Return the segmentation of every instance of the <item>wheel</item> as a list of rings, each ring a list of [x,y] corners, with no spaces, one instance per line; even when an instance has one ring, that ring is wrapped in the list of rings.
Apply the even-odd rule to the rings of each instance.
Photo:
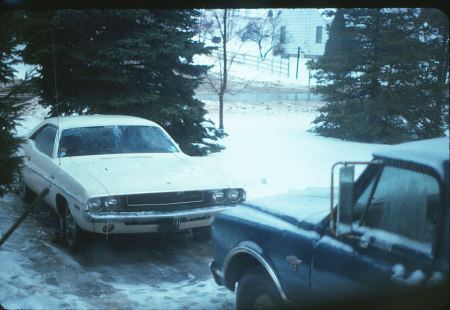
[[[71,249],[75,249],[79,246],[81,242],[82,232],[81,230],[76,223],[68,205],[66,203],[66,207],[64,215],[64,221],[63,225],[64,231],[64,235],[67,246]]]
[[[210,240],[211,240],[211,228],[210,226],[206,226],[204,227],[196,228],[192,230],[194,240],[201,242],[206,242]]]
[[[273,282],[262,268],[257,268],[253,267],[246,271],[239,282],[236,295],[236,309],[281,309],[283,306],[279,293]]]
[[[35,197],[35,196],[34,192],[31,191],[27,185],[26,185],[22,174],[20,174],[19,179],[19,195],[22,200],[27,203],[29,203],[33,201]]]

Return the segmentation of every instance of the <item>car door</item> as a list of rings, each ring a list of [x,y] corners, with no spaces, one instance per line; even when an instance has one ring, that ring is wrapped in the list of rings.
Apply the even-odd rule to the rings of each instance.
[[[57,133],[57,128],[51,125],[45,125],[30,137],[27,155],[26,153],[25,164],[29,173],[28,185],[34,192],[39,193],[45,188],[49,188],[51,192],[54,191],[55,178],[54,176],[56,168],[54,157],[55,140]],[[48,203],[52,204],[50,199],[53,195],[48,194],[45,199]]]
[[[312,302],[323,301],[338,303],[350,300],[356,301],[360,299],[373,298],[381,296],[395,296],[425,285],[433,263],[436,237],[441,209],[440,183],[430,170],[425,167],[398,163],[394,165],[381,166],[379,173],[374,173],[371,181],[356,201],[353,209],[354,213],[353,233],[346,236],[336,237],[328,228],[314,250],[311,276]],[[399,298],[396,302],[400,304],[406,300]],[[377,302],[383,303],[383,299],[377,299]],[[394,301],[390,298],[391,307]],[[411,303],[409,308],[415,306]]]

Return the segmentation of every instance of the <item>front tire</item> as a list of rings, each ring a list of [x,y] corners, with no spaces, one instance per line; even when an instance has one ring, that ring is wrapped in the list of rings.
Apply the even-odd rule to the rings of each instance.
[[[76,223],[68,205],[66,205],[66,207],[64,215],[64,235],[67,246],[71,249],[75,249],[80,245],[82,237],[82,232],[81,230]]]
[[[22,174],[20,174],[19,179],[19,195],[21,199],[22,200],[27,203],[31,203],[34,200],[35,196],[34,192],[32,192],[26,184],[24,180],[24,178]]]
[[[253,267],[244,273],[238,285],[236,297],[236,307],[238,310],[243,309],[279,309],[284,307],[279,293],[275,285],[272,280],[262,268],[257,268]]]

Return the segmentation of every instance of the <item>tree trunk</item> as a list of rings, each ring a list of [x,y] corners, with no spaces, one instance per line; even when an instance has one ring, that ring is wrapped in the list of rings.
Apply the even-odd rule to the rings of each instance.
[[[219,93],[219,100],[220,104],[219,117],[219,129],[222,130],[224,129],[223,122],[223,116],[224,104],[223,100],[226,88],[227,88],[227,39],[228,41],[227,30],[228,25],[227,22],[227,16],[228,10],[224,8],[223,23],[223,33],[222,37],[223,47],[223,72],[220,92]]]
[[[220,94],[219,95],[219,104],[220,102],[219,111],[219,130],[223,130],[224,129],[223,118],[224,102],[223,103],[224,94],[222,93]]]

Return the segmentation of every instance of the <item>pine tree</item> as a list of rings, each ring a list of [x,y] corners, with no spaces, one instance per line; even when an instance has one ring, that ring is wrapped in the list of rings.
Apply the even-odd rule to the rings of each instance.
[[[15,180],[15,173],[19,168],[22,160],[17,154],[21,141],[14,133],[20,113],[23,107],[18,101],[17,96],[19,93],[20,85],[13,86],[14,76],[14,70],[12,66],[15,61],[14,56],[16,41],[14,30],[16,23],[14,12],[7,12],[1,15],[0,24],[0,197],[10,190]]]
[[[421,73],[418,82],[421,91],[417,93],[414,99],[414,105],[410,104],[410,112],[414,121],[411,125],[411,131],[421,138],[428,138],[443,135],[449,124],[448,106],[449,74],[449,22],[447,16],[441,11],[434,9],[423,9],[416,11],[416,23],[420,31],[420,39],[424,46],[422,50],[422,57],[423,61],[420,65]]]
[[[317,76],[319,83],[317,91],[323,95],[327,104],[320,110],[320,114],[314,121],[315,126],[314,130],[321,135],[359,141],[393,143],[416,138],[443,136],[445,110],[442,105],[445,94],[430,91],[436,87],[436,75],[427,64],[429,60],[430,43],[423,40],[425,23],[420,9],[342,9],[337,11],[329,30],[329,37],[324,56],[315,63],[311,64],[312,68],[318,70]],[[445,64],[440,63],[435,65],[440,68]],[[437,105],[436,109],[429,108]]]
[[[22,55],[25,63],[39,65],[41,76],[42,104],[51,106],[52,115],[63,114],[91,114],[96,113],[133,115],[149,119],[162,125],[188,154],[198,155],[222,149],[215,141],[222,135],[205,119],[206,111],[202,102],[193,98],[195,90],[202,81],[202,77],[208,68],[204,66],[193,65],[193,55],[209,52],[201,43],[193,41],[196,11],[176,10],[59,10],[55,11],[31,11],[25,13],[23,37],[26,45]],[[56,73],[57,93],[56,97],[54,69]],[[207,145],[202,149],[198,144]]]

